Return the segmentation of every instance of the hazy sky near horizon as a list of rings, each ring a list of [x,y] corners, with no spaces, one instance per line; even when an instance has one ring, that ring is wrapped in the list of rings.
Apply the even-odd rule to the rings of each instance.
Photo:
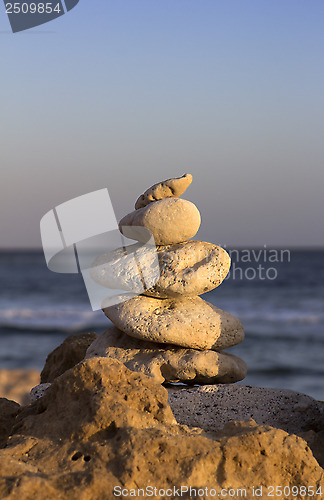
[[[76,196],[107,187],[118,219],[131,210],[137,197],[152,183],[188,172],[193,174],[194,180],[184,197],[196,203],[202,214],[202,225],[197,237],[228,246],[264,246],[273,247],[324,246],[323,220],[324,148],[324,2],[319,0],[81,0],[77,6],[61,18],[29,31],[12,35],[2,2],[0,6],[1,80],[1,146],[0,247],[41,247],[39,223],[42,216],[54,207]]]

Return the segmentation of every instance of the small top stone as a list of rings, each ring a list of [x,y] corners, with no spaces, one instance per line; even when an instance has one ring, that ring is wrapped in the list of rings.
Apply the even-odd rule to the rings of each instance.
[[[181,177],[177,178],[171,178],[153,185],[142,194],[137,200],[135,204],[135,208],[136,210],[144,207],[151,203],[162,199],[169,198],[177,197],[181,196],[191,183],[192,181],[192,174],[185,174]]]

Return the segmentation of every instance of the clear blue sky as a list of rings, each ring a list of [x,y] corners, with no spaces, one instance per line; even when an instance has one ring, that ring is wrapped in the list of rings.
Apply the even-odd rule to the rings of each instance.
[[[324,1],[318,0],[80,0],[78,6],[59,19],[30,31],[12,34],[2,3],[0,7],[1,119],[0,247],[40,247],[39,219],[53,207],[72,198],[108,186],[118,219],[131,210],[138,195],[153,183],[168,177],[190,172],[195,180],[186,195],[201,210],[203,222],[197,237],[228,246],[324,246],[323,218],[324,152]]]

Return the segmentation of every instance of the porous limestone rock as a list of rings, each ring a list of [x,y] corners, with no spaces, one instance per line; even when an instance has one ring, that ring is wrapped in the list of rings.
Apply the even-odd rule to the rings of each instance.
[[[64,342],[48,355],[46,361],[45,365],[41,373],[41,378],[40,383],[43,384],[51,382],[57,377],[83,360],[87,349],[92,342],[97,338],[97,334],[94,331],[89,333],[84,333],[70,336],[65,339]]]
[[[167,403],[168,394],[164,388],[156,383],[152,377],[146,377],[142,385],[143,375],[126,369],[123,364],[116,360],[103,358],[92,358],[79,363],[74,367],[55,379],[43,396],[30,405],[22,409],[16,424],[17,428],[22,433],[21,426],[22,422],[27,433],[35,425],[23,417],[28,416],[33,408],[37,408],[39,428],[34,430],[38,436],[45,434],[52,438],[58,437],[66,439],[88,437],[109,426],[113,420],[116,427],[129,426],[139,428],[154,426],[163,421],[174,425],[175,420]],[[138,409],[147,409],[141,419],[137,417]],[[50,419],[49,415],[53,415],[53,423]],[[115,392],[118,385],[120,392]]]
[[[324,408],[322,404],[309,396],[286,389],[265,388],[235,384],[225,384],[202,387],[184,388],[169,388],[169,403],[178,422],[193,427],[199,427],[208,431],[218,431],[227,423],[236,420],[247,420],[251,418],[261,425],[268,425],[285,430],[290,433],[298,433],[305,432],[311,429],[317,431],[324,429]]]
[[[171,299],[159,299],[141,295],[103,309],[107,317],[122,331],[135,338],[160,343],[168,343],[195,349],[210,349],[218,351],[240,343],[244,338],[244,332],[241,322],[235,317],[199,297]]]
[[[131,338],[113,326],[100,335],[89,347],[86,354],[86,359],[97,356],[116,359],[121,362],[128,368],[133,371],[144,373],[153,377],[160,383],[167,382],[181,382],[206,384],[221,383],[233,383],[246,378],[246,363],[236,356],[225,353],[218,353],[214,351],[201,351],[179,348],[163,344],[156,344]]]
[[[160,270],[160,278],[154,286],[144,292],[145,295],[160,298],[166,298],[186,296],[196,296],[212,290],[220,285],[226,277],[229,271],[231,262],[230,257],[226,251],[220,247],[211,243],[200,241],[187,241],[187,242],[157,248]]]
[[[135,204],[135,209],[139,209],[144,207],[151,203],[162,199],[174,197],[180,197],[192,182],[192,174],[185,174],[178,178],[171,178],[161,182],[155,184],[146,190],[137,200]]]
[[[119,224],[119,229],[124,236],[147,243],[147,238],[140,229],[143,227],[152,232],[156,245],[167,245],[179,243],[187,240],[195,236],[200,226],[201,220],[199,211],[195,205],[189,201],[178,198],[168,198],[150,204],[143,208],[134,211],[124,217]]]
[[[317,491],[319,487],[324,488],[323,469],[319,466],[306,442],[298,437],[268,426],[259,426],[253,421],[227,424],[220,432],[215,433],[179,426],[175,421],[167,402],[167,391],[150,377],[132,372],[116,360],[104,358],[94,358],[80,363],[57,378],[42,398],[20,410],[10,434],[0,453],[0,499],[23,499],[44,500],[54,498],[68,500],[115,498],[116,494],[125,488],[123,496],[144,497],[137,489],[157,488],[154,498],[161,499],[166,498],[165,489],[187,487],[187,493],[183,492],[183,498],[190,498],[189,487],[205,490],[196,497],[203,500],[212,497],[205,493],[206,489],[220,492],[222,488],[232,489],[246,489],[245,499],[253,498],[253,488],[263,488],[264,497],[269,487],[287,485],[311,487]]]
[[[185,296],[196,296],[211,290],[220,285],[228,273],[230,266],[230,258],[227,252],[220,247],[211,243],[199,241],[189,241],[175,245],[160,246],[155,249],[148,245],[144,248],[140,243],[127,247],[127,253],[123,247],[100,256],[94,261],[91,271],[91,277],[97,283],[108,288],[125,290],[159,298],[165,298]],[[156,258],[157,250],[158,261]]]

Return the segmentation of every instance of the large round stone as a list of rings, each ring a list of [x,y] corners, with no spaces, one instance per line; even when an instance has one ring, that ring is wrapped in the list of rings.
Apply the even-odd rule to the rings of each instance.
[[[143,208],[134,211],[127,215],[120,221],[119,226],[120,231],[127,237],[140,241],[147,242],[147,236],[139,229],[144,227],[153,233],[155,245],[167,245],[179,243],[187,240],[195,236],[200,226],[201,220],[199,211],[195,205],[189,201],[178,198],[167,198],[151,203]]]
[[[187,296],[196,296],[214,289],[222,283],[230,269],[231,259],[227,252],[216,245],[202,241],[189,241],[175,245],[161,246],[156,248],[138,243],[125,248],[120,248],[108,253],[101,255],[94,261],[91,271],[91,276],[95,282],[107,288],[125,290],[135,293],[143,293],[151,297],[164,298]]]
[[[99,356],[117,359],[132,371],[140,372],[153,377],[159,382],[181,382],[205,384],[226,383],[232,383],[243,379],[246,375],[246,365],[244,361],[233,355],[211,351],[201,351],[162,344],[156,344],[131,338],[113,326],[100,335],[89,347],[86,354],[86,358]]]
[[[241,322],[235,317],[204,300],[199,297],[176,299],[158,299],[141,295],[103,309],[107,317],[122,331],[135,338],[160,343],[168,343],[195,349],[205,349],[220,350],[238,344],[244,340],[244,332]]]

